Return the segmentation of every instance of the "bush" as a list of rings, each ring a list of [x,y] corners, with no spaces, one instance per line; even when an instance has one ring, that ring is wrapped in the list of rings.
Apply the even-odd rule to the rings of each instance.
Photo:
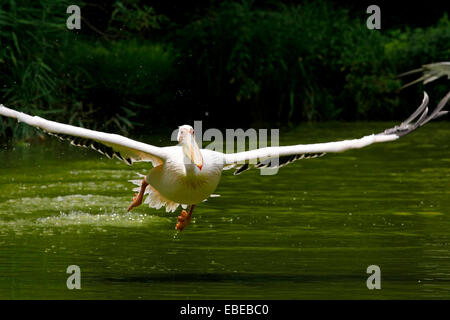
[[[182,23],[171,21],[171,12],[163,14],[137,0],[118,0],[111,3],[82,3],[82,31],[69,31],[66,27],[68,1],[41,0],[32,2],[11,0],[0,2],[0,102],[10,107],[41,116],[51,115],[52,119],[90,128],[126,134],[145,125],[157,127],[177,125],[208,116],[208,126],[227,127],[244,127],[266,123],[279,126],[307,121],[339,119],[344,120],[388,120],[405,117],[420,101],[424,87],[420,85],[398,92],[402,84],[396,75],[428,63],[448,60],[450,53],[450,23],[446,15],[433,27],[389,30],[367,30],[365,22],[351,16],[349,12],[324,1],[306,2],[299,5],[274,4],[270,1],[261,6],[251,1],[211,2],[209,11],[193,9],[190,20]],[[12,121],[3,118],[0,122],[0,136],[11,135],[6,128],[13,128],[13,135],[23,137],[35,133],[30,127],[13,125]],[[425,87],[436,103],[448,90],[448,79],[443,79]],[[102,21],[87,21],[98,14],[102,14]]]
[[[129,129],[151,122],[150,110],[154,116],[158,115],[159,125],[163,120],[156,111],[160,106],[169,104],[173,98],[167,84],[174,75],[174,55],[170,47],[159,44],[123,40],[104,43],[78,42],[68,49],[71,58],[67,65],[67,73],[72,82],[70,87],[72,107],[70,122],[77,120],[82,124],[87,124],[92,128],[104,130],[112,128],[127,134]]]
[[[70,35],[65,27],[65,11],[70,2],[64,1],[57,2],[49,0],[34,1],[32,6],[26,1],[11,1],[0,1],[0,87],[1,103],[37,114],[42,114],[56,111],[59,100],[61,96],[57,89],[61,86],[61,81],[55,76],[54,61],[61,59],[60,50],[67,42]],[[14,126],[15,135],[28,135],[30,129],[23,126]],[[0,130],[5,133],[4,121],[0,121]]]
[[[172,64],[174,59],[173,52],[169,45],[135,40],[100,41],[79,34],[66,28],[66,9],[71,3],[67,1],[43,0],[25,4],[20,1],[0,2],[0,85],[1,103],[13,108],[35,115],[45,116],[50,114],[54,120],[91,128],[119,132],[126,134],[137,125],[143,125],[147,119],[143,116],[151,107],[169,104],[173,96],[169,90],[162,90],[166,80],[174,71]],[[12,136],[23,137],[34,135],[36,131],[28,126],[17,126],[12,120],[1,118],[0,123],[0,136],[5,136],[8,128],[13,128]],[[119,11],[114,11],[114,22],[120,21],[122,16]]]
[[[203,101],[202,106],[219,106],[215,112],[217,121],[225,119],[235,124],[246,125],[257,122],[286,123],[297,123],[301,121],[337,119],[353,120],[362,119],[392,119],[400,105],[411,107],[411,99],[400,100],[397,90],[401,87],[401,81],[395,78],[397,74],[417,67],[426,62],[438,61],[448,57],[449,43],[448,21],[444,18],[437,26],[422,30],[415,29],[390,33],[367,29],[364,21],[351,18],[346,10],[336,8],[325,2],[307,2],[297,6],[281,6],[275,10],[260,9],[252,2],[225,2],[216,10],[178,31],[175,38],[176,47],[180,49],[181,66],[185,68],[184,74],[190,75],[187,86],[191,88],[196,100]],[[412,104],[417,106],[417,98]]]

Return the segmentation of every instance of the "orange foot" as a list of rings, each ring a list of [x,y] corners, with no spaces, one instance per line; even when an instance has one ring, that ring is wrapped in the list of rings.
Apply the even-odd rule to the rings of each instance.
[[[129,212],[130,211],[135,207],[140,206],[142,204],[143,198],[140,193],[138,193],[134,195],[133,201],[127,211]]]
[[[146,178],[144,176],[144,178],[142,181],[139,193],[134,196],[133,201],[128,209],[128,212],[132,210],[133,208],[138,206],[142,204],[143,199],[145,191],[145,190],[149,184],[146,182]]]
[[[182,210],[181,214],[177,217],[178,221],[178,222],[175,228],[179,231],[181,232],[190,222],[191,220],[191,212],[188,213],[186,210]]]

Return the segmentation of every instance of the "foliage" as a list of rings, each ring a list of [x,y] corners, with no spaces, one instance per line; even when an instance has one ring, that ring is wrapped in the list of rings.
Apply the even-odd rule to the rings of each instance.
[[[328,120],[388,119],[401,118],[417,105],[424,87],[419,85],[398,92],[402,83],[395,75],[428,63],[448,60],[450,53],[450,27],[448,18],[445,14],[436,25],[419,28],[411,26],[394,29],[368,30],[364,22],[343,7],[328,1],[304,2],[300,4],[261,4],[251,1],[211,2],[207,9],[194,8],[188,20],[176,13],[158,11],[159,6],[150,6],[138,0],[117,0],[111,3],[86,1],[78,4],[82,7],[82,31],[69,31],[66,27],[68,1],[41,0],[31,1],[0,0],[0,89],[1,103],[26,112],[82,126],[126,134],[143,126],[172,126],[208,116],[208,125],[232,127],[269,123],[273,125],[297,124],[301,121]],[[36,132],[25,126],[17,126],[4,117],[0,122],[0,136],[11,135],[25,137]],[[436,101],[448,91],[448,82],[444,79],[425,87]],[[94,20],[93,8],[102,13],[105,23]]]
[[[251,1],[239,2],[227,2],[205,17],[193,22],[178,32],[177,44],[181,51],[182,65],[188,69],[187,74],[195,75],[191,82],[196,83],[194,93],[199,101],[206,98],[205,105],[224,102],[221,109],[238,115],[247,123],[261,120],[282,123],[308,120],[347,119],[387,119],[397,116],[396,111],[400,103],[397,90],[402,85],[395,75],[426,63],[448,59],[449,39],[448,21],[445,16],[437,26],[426,29],[411,29],[391,33],[367,29],[365,23],[351,17],[344,9],[336,8],[326,2],[307,2],[297,6],[282,6],[277,10],[260,9]],[[405,99],[403,105],[417,104],[417,100]],[[217,117],[222,118],[227,116],[224,111]],[[242,109],[251,110],[243,114]]]
[[[40,114],[51,112],[50,106],[54,106],[60,97],[56,93],[60,82],[55,76],[55,71],[51,66],[54,58],[59,57],[59,50],[67,41],[67,29],[65,29],[65,9],[68,5],[67,1],[58,2],[45,0],[35,1],[32,7],[25,5],[25,1],[17,1],[11,0],[0,2],[0,93],[2,97],[2,103],[7,104],[12,107],[20,108],[24,106],[33,113]],[[23,126],[15,130],[29,130]],[[5,131],[0,120],[1,131]]]
[[[52,119],[103,130],[118,131],[125,134],[136,125],[143,125],[142,114],[152,104],[162,104],[161,98],[167,97],[160,85],[172,72],[172,60],[170,46],[157,43],[130,41],[119,41],[103,42],[84,37],[66,28],[66,8],[71,4],[67,1],[40,0],[26,6],[19,1],[0,2],[0,92],[3,104],[32,114],[44,116],[50,114]],[[0,136],[5,136],[8,128],[14,128],[13,136],[25,137],[35,134],[35,130],[29,127],[13,125],[13,121],[3,118],[0,122]]]
[[[72,81],[71,89],[72,99],[76,104],[71,115],[70,121],[78,120],[94,128],[105,129],[112,127],[118,128],[121,132],[126,133],[136,125],[145,125],[145,116],[149,114],[152,108],[168,102],[172,98],[164,90],[164,86],[168,78],[173,76],[173,54],[170,47],[155,43],[145,43],[134,41],[113,41],[106,43],[96,43],[78,42],[73,46],[68,48],[71,58],[68,64],[68,76]]]
[[[168,18],[164,15],[156,13],[153,7],[150,7],[144,4],[140,4],[138,0],[123,0],[114,2],[114,8],[109,21],[109,30],[116,32],[125,29],[124,31],[131,35],[136,34],[145,34],[150,33],[154,30],[160,30],[169,22]]]

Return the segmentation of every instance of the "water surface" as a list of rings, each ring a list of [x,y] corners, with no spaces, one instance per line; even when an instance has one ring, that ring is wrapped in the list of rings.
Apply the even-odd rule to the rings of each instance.
[[[396,142],[380,144],[339,154],[329,154],[322,158],[298,161],[283,168],[275,176],[260,176],[258,170],[247,171],[236,177],[226,170],[216,192],[222,196],[197,205],[192,223],[180,234],[174,229],[179,212],[169,213],[142,206],[126,214],[133,195],[133,185],[127,181],[149,170],[148,164],[136,164],[130,167],[116,160],[109,160],[93,151],[74,147],[58,141],[34,142],[0,150],[0,299],[332,299],[450,299],[450,128],[447,121],[431,124]],[[304,125],[291,131],[281,130],[280,145],[310,143],[358,137],[391,127],[393,123],[323,123],[316,125]],[[81,267],[81,290],[68,290],[66,269],[70,264]],[[381,269],[382,290],[367,290],[368,265],[378,265]],[[164,146],[160,138],[150,137],[143,141]]]

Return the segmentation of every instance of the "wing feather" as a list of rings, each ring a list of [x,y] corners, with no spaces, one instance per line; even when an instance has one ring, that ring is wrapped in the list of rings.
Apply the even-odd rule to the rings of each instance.
[[[417,83],[422,82],[425,84],[429,83],[442,77],[447,76],[450,80],[450,62],[438,62],[424,65],[420,68],[409,71],[398,75],[397,78],[400,78],[414,74],[422,72],[422,76],[417,79],[403,85],[400,90],[413,85]]]
[[[99,152],[111,159],[114,157],[130,165],[134,162],[141,161],[151,161],[154,167],[163,163],[167,156],[165,151],[161,148],[140,142],[115,134],[111,134],[87,129],[47,120],[40,117],[28,115],[0,105],[0,113],[1,115],[17,119],[19,121],[38,128],[42,130],[50,135],[55,136],[62,140],[66,140],[75,146],[90,148]]]
[[[399,125],[388,129],[380,133],[371,135],[356,139],[333,142],[313,144],[263,148],[249,151],[229,154],[224,154],[224,169],[236,168],[235,175],[240,173],[253,167],[258,168],[275,168],[284,166],[297,160],[321,157],[327,153],[342,152],[351,149],[357,149],[365,147],[375,143],[394,141],[412,132],[430,121],[439,117],[447,113],[449,111],[442,111],[443,107],[446,105],[450,98],[450,92],[443,98],[435,109],[430,114],[428,108],[429,98],[425,91],[422,103],[409,118]]]

